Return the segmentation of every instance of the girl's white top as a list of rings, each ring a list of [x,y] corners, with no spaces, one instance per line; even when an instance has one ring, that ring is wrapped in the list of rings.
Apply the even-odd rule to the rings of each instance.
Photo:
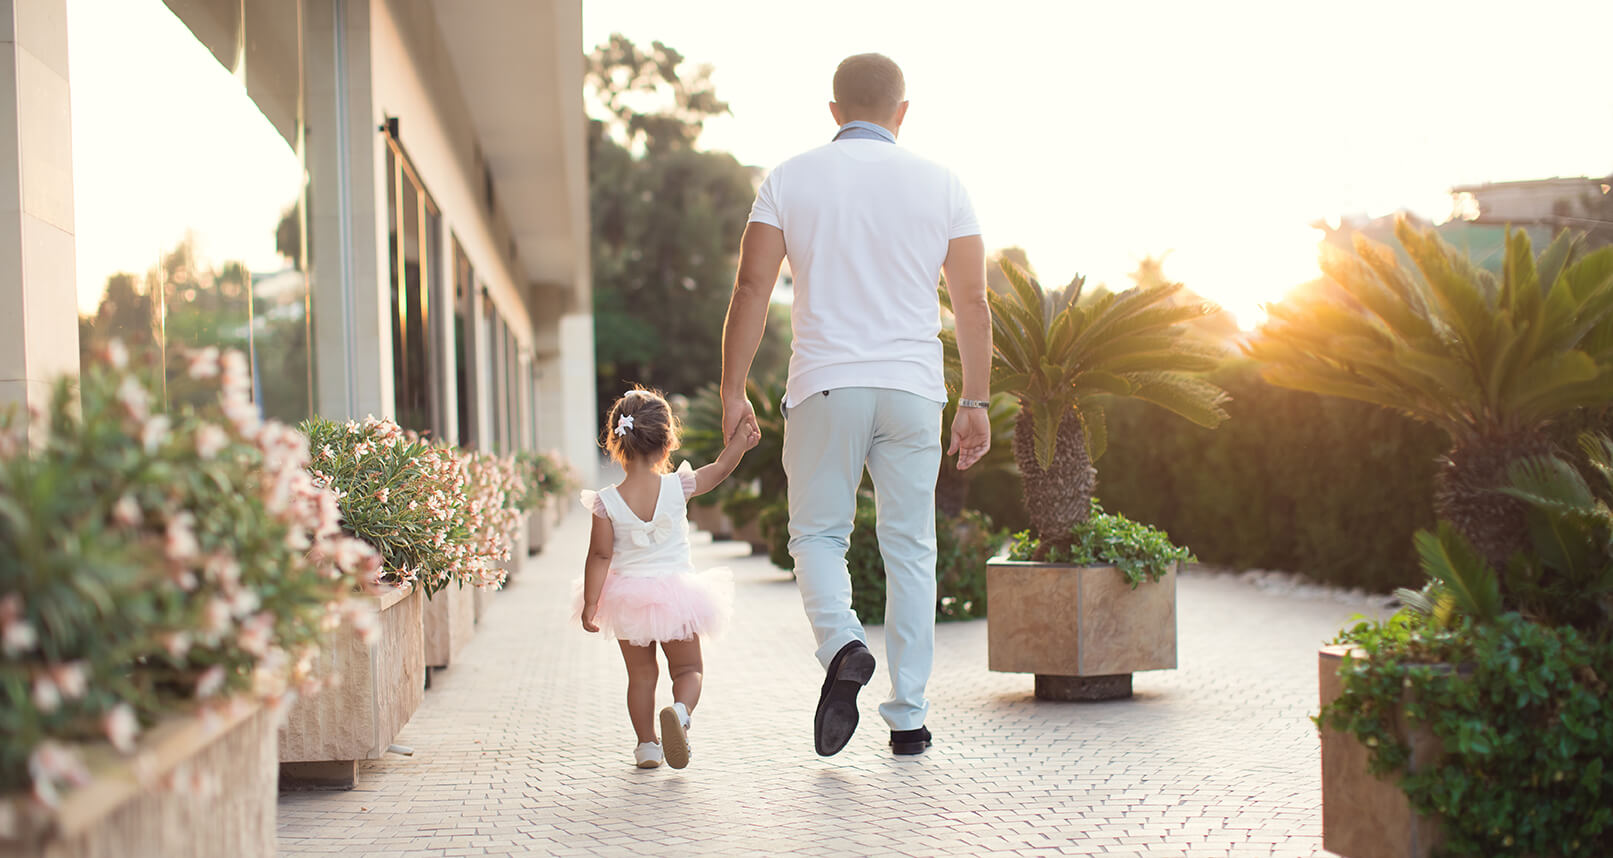
[[[583,490],[580,494],[581,504],[593,514],[609,520],[615,533],[611,572],[626,577],[650,577],[693,572],[688,536],[687,501],[695,490],[695,475],[690,465],[685,461],[675,473],[662,475],[660,489],[654,513],[648,521],[640,518],[622,498],[615,485],[599,491]]]

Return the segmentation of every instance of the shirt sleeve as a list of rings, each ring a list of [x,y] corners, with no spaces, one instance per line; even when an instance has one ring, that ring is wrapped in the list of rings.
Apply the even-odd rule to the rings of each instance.
[[[689,462],[685,461],[681,464],[676,473],[680,480],[683,492],[683,497],[686,502],[696,493],[697,483],[696,475]]]
[[[595,516],[609,520],[609,516],[604,503],[598,492],[590,490],[581,490],[579,499],[583,507],[588,510]]]
[[[778,197],[779,170],[775,169],[763,182],[758,192],[749,216],[749,222],[760,223],[782,229]]]
[[[949,224],[948,240],[975,235],[980,235],[982,231],[979,224],[968,193],[960,179],[954,174],[951,178],[951,196],[952,208]]]

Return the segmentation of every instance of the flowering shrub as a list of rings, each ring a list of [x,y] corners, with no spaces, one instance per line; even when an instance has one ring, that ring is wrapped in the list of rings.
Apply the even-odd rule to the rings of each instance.
[[[550,497],[567,494],[576,490],[578,481],[574,471],[557,449],[545,453],[525,452],[517,453],[515,457],[516,466],[525,485],[525,491],[517,505],[522,511],[529,511],[538,508]]]
[[[486,563],[483,579],[474,583],[484,586],[502,585],[506,573],[500,564],[509,559],[512,541],[519,529],[523,513],[521,505],[526,490],[514,457],[502,457],[483,452],[471,452],[464,456],[467,479],[467,514],[473,549]]]
[[[452,447],[429,444],[406,433],[393,421],[370,417],[364,421],[338,422],[316,417],[301,425],[314,456],[311,471],[316,483],[335,489],[343,528],[375,548],[382,557],[385,581],[421,586],[429,597],[451,582],[491,585],[502,581],[498,554],[487,542],[488,500],[477,507],[471,494],[471,458]]]
[[[349,599],[357,582],[376,582],[381,559],[369,547],[340,533],[335,496],[317,487],[305,471],[309,455],[303,436],[282,424],[259,421],[243,356],[207,348],[190,356],[188,376],[175,384],[215,394],[213,404],[160,413],[121,345],[112,342],[74,387],[68,380],[58,384],[49,407],[32,415],[25,444],[15,415],[0,420],[0,735],[0,792],[30,789],[37,802],[55,804],[62,786],[82,786],[91,777],[81,755],[82,744],[104,741],[129,754],[141,729],[166,712],[197,706],[205,718],[254,698],[276,706],[322,685],[311,673],[323,637],[347,618],[364,634],[374,634],[375,617],[363,600]],[[187,395],[170,397],[177,402],[208,401]]]

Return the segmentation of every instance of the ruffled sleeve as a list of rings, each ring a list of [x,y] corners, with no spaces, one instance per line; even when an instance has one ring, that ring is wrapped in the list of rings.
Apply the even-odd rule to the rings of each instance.
[[[609,518],[605,505],[598,492],[591,490],[581,490],[579,498],[582,506],[595,516],[607,519]]]
[[[682,487],[685,502],[696,493],[697,483],[697,477],[690,463],[686,459],[679,467],[676,472]]]

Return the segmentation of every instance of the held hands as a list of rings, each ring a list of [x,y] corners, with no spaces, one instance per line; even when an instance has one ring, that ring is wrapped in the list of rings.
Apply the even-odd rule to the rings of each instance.
[[[726,441],[726,447],[736,449],[741,454],[754,448],[759,444],[761,435],[753,416],[750,420],[740,421]]]
[[[991,427],[987,410],[983,408],[967,408],[959,407],[954,416],[948,455],[958,455],[957,470],[966,470],[977,462],[989,451],[991,444]]]
[[[582,611],[581,618],[581,623],[586,632],[595,633],[599,632],[599,627],[594,621],[597,610],[597,604],[585,604]]]
[[[760,432],[753,408],[742,392],[736,396],[724,395],[723,400],[722,432],[726,444],[731,445],[750,437],[755,439],[742,446],[741,451],[748,450],[756,446],[760,439]],[[743,434],[738,434],[742,428],[748,430]]]

